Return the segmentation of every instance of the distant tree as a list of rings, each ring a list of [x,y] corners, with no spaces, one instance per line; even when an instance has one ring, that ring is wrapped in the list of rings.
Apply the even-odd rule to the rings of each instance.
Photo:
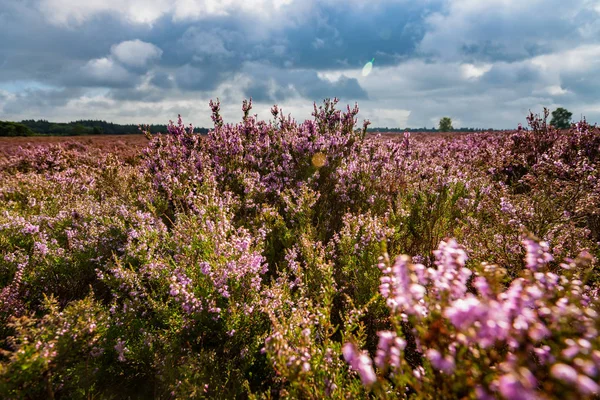
[[[550,124],[559,129],[567,129],[571,126],[571,121],[572,113],[564,108],[560,107],[552,112],[552,118]]]
[[[444,117],[440,119],[439,126],[439,130],[443,132],[448,132],[452,130],[453,130],[452,122],[451,118],[447,117]]]
[[[35,133],[26,126],[22,124],[13,122],[8,122],[0,121],[0,136],[6,136],[10,137],[21,136],[31,136]]]
[[[82,135],[86,134],[86,128],[84,125],[77,123],[79,124],[75,124],[72,128],[72,134],[75,135]]]

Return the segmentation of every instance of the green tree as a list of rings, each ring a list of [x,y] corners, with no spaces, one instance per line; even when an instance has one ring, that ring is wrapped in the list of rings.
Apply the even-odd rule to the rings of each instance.
[[[87,130],[85,126],[81,124],[75,124],[72,128],[72,134],[75,135],[83,135],[87,133]]]
[[[559,129],[567,129],[571,126],[571,121],[572,113],[564,108],[560,107],[552,112],[552,118],[550,124]]]
[[[4,121],[0,121],[0,136],[6,136],[10,137],[21,136],[31,136],[35,133],[26,126],[22,124],[13,122]]]
[[[444,117],[440,119],[439,126],[439,130],[443,132],[448,132],[452,130],[453,130],[452,122],[451,118],[447,117]]]

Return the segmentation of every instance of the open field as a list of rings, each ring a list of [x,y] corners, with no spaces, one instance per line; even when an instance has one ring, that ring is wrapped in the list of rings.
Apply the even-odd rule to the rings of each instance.
[[[283,117],[262,125],[249,116],[238,127],[222,126],[217,106],[214,111],[215,130],[203,138],[186,131],[182,121],[151,141],[141,135],[88,137],[0,139],[0,286],[0,398],[134,399],[247,398],[333,399],[394,398],[425,399],[594,399],[600,389],[600,270],[600,130],[581,122],[567,131],[558,131],[531,115],[530,130],[500,133],[383,135],[376,139],[354,125],[355,111],[337,115],[327,102],[312,121],[299,125]]]
[[[17,155],[22,149],[29,150],[55,145],[60,145],[67,148],[81,145],[92,150],[96,150],[125,157],[134,157],[139,154],[148,144],[148,140],[143,134],[129,134],[125,135],[96,135],[74,136],[44,136],[22,137],[0,137],[0,159]],[[474,133],[454,131],[449,133],[411,132],[413,140],[420,140],[424,138],[430,139],[435,138],[446,138],[466,135]],[[369,133],[369,137],[379,137],[385,140],[401,140],[403,134],[382,132],[380,133]]]
[[[54,145],[62,145],[68,147],[74,144],[79,144],[94,149],[115,154],[126,155],[132,155],[137,153],[143,149],[148,143],[147,138],[141,134],[133,134],[129,135],[99,135],[77,136],[45,136],[23,137],[0,137],[0,158],[6,157],[17,154],[20,148],[27,149],[31,149]]]

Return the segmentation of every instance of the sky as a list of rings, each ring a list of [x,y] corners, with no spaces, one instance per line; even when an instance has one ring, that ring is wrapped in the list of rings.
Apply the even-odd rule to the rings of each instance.
[[[81,119],[96,119],[122,123],[165,123],[181,114],[185,122],[211,127],[209,100],[219,98],[225,122],[240,122],[242,100],[252,97],[255,115],[268,120],[274,103],[300,121],[311,117],[314,102],[321,103],[326,98],[339,97],[341,106],[359,104],[359,120],[368,119],[377,127],[434,127],[442,116],[452,117],[454,126],[506,129],[525,123],[529,110],[539,113],[545,108],[566,107],[578,120],[582,114],[592,123],[600,121],[600,0],[185,0],[0,0],[0,120],[44,119],[63,122]],[[363,66],[374,58],[371,74],[362,76]]]

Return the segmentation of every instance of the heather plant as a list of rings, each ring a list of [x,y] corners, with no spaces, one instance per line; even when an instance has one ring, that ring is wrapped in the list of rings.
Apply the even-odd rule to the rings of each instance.
[[[507,133],[436,136],[408,134],[395,138],[366,135],[367,122],[357,129],[358,107],[338,111],[336,98],[314,106],[313,119],[299,124],[275,105],[269,122],[252,115],[252,101],[242,103],[242,123],[230,124],[222,119],[219,101],[210,103],[215,127],[204,137],[178,119],[162,134],[148,134],[147,148],[136,157],[101,152],[80,144],[23,149],[3,159],[0,166],[0,397],[7,398],[489,398],[591,398],[598,395],[600,360],[597,259],[600,255],[600,130],[584,121],[558,132],[541,117],[530,115],[529,128]]]
[[[484,264],[473,271],[464,267],[468,255],[452,240],[441,243],[436,255],[435,267],[427,268],[421,264],[413,264],[408,256],[400,256],[393,262],[383,256],[378,267],[383,271],[380,291],[392,313],[393,329],[379,332],[379,342],[374,362],[351,341],[345,344],[344,358],[358,374],[366,387],[385,392],[395,391],[398,395],[413,393],[420,398],[537,398],[543,397],[560,398],[569,397],[590,398],[600,390],[598,383],[599,348],[598,335],[598,299],[591,295],[585,274],[590,262],[589,255],[582,254],[576,259],[561,264],[561,276],[549,271],[547,264],[553,260],[546,243],[526,238],[525,273],[505,287],[502,280],[503,272],[498,266]],[[416,367],[408,361],[410,353],[418,353],[420,361]],[[413,347],[406,346],[408,341],[414,341]]]

